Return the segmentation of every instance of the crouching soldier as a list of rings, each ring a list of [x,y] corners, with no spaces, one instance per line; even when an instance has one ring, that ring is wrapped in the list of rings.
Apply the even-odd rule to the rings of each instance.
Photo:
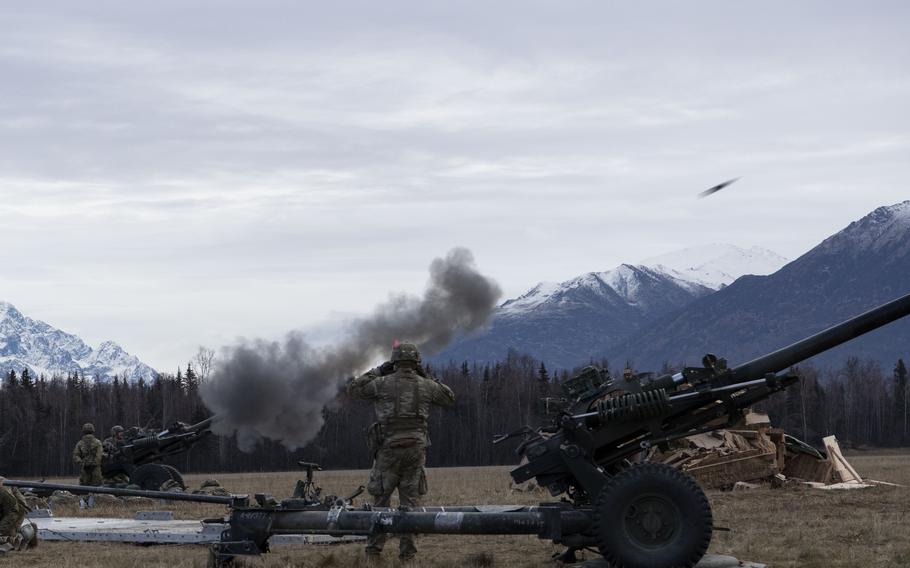
[[[13,550],[22,550],[28,547],[33,547],[37,545],[37,531],[35,526],[31,523],[22,524],[29,509],[25,499],[16,487],[7,487],[3,485],[4,478],[0,476],[0,557]]]
[[[416,507],[427,490],[425,471],[426,449],[430,442],[427,431],[427,420],[431,405],[452,406],[455,400],[452,390],[437,381],[417,374],[421,356],[416,346],[409,343],[401,343],[392,350],[391,361],[395,371],[385,375],[377,368],[351,381],[346,390],[353,397],[373,401],[377,421],[371,428],[368,442],[375,456],[367,490],[374,498],[375,507],[388,507],[393,493],[397,490],[400,504],[405,507]],[[415,535],[400,535],[399,556],[402,561],[411,560],[416,554]],[[378,558],[387,539],[386,534],[377,534],[369,537],[366,549],[368,559]]]

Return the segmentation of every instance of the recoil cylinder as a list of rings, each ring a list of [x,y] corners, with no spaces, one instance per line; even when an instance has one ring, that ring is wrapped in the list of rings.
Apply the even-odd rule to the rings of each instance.
[[[595,410],[600,423],[612,422],[626,420],[636,420],[652,418],[662,416],[669,410],[670,400],[665,388],[635,393],[629,393],[597,402]]]

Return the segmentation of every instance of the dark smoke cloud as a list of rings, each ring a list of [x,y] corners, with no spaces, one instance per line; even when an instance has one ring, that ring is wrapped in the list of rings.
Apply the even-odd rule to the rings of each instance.
[[[246,341],[225,350],[209,381],[203,386],[202,397],[209,410],[225,415],[213,428],[216,433],[226,435],[236,432],[241,449],[250,450],[262,438],[277,440],[290,449],[300,448],[315,437],[323,423],[322,409],[334,399],[346,378],[369,367],[388,353],[394,340],[406,340],[416,343],[427,353],[438,351],[457,334],[478,329],[487,322],[501,295],[499,285],[476,270],[471,252],[463,248],[457,248],[431,262],[429,282],[422,298],[399,294],[377,307],[372,316],[355,322],[347,338],[336,345],[317,349],[307,344],[300,332],[292,332],[281,342],[260,340]]]

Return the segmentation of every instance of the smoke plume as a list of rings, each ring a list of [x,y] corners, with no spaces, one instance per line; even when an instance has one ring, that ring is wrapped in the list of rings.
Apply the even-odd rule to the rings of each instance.
[[[431,262],[429,282],[422,297],[397,294],[376,308],[372,316],[356,321],[345,339],[333,346],[315,348],[307,344],[301,332],[290,332],[283,341],[251,340],[225,349],[209,380],[202,388],[203,401],[210,410],[224,416],[212,426],[215,433],[225,435],[236,432],[241,450],[251,450],[262,437],[276,440],[292,450],[303,446],[315,437],[323,423],[322,411],[336,396],[347,377],[364,370],[389,353],[393,340],[413,341],[427,354],[443,348],[456,334],[477,329],[487,322],[501,295],[499,285],[476,270],[471,252],[463,248],[457,248]]]

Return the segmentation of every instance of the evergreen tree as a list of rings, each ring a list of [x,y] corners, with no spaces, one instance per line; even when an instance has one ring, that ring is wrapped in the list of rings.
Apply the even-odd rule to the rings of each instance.
[[[538,377],[541,382],[548,383],[550,379],[549,374],[544,362],[541,362],[538,371]]]
[[[192,367],[191,362],[187,362],[186,371],[184,381],[187,389],[192,390],[198,386],[199,380],[197,376]],[[178,378],[179,376],[179,369],[178,371]]]
[[[26,366],[22,372],[20,381],[23,387],[27,390],[31,390],[33,385],[29,370]]]

